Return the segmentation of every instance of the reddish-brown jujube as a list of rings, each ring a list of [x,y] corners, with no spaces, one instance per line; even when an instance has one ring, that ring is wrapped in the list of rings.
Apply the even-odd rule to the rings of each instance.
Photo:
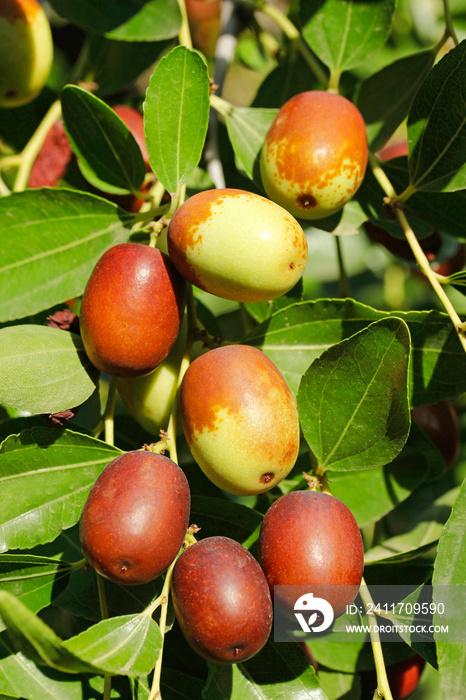
[[[276,586],[306,586],[306,592],[313,592],[317,596],[325,590],[325,597],[333,607],[335,617],[341,615],[357,595],[363,574],[364,560],[363,541],[356,521],[347,505],[329,494],[310,491],[291,492],[277,499],[265,514],[259,537],[259,562],[263,569],[271,590]],[[287,590],[278,596],[275,590],[275,601],[279,600],[286,609],[292,609],[295,601],[287,598]],[[293,596],[296,591],[290,590]]]
[[[142,376],[151,372],[165,359],[175,342],[179,332],[185,297],[185,281],[175,269],[166,255],[151,247],[134,243],[125,243],[113,247],[103,254],[92,272],[84,293],[80,315],[80,327],[85,349],[92,363],[103,372],[120,377],[131,377]]]
[[[80,521],[80,543],[86,558],[99,574],[117,583],[128,585],[144,584],[154,579],[166,570],[180,550],[189,524],[190,502],[190,492],[187,480],[182,470],[169,458],[147,451],[132,451],[118,457],[105,468],[93,486],[84,505]]]
[[[184,636],[195,651],[206,660],[216,663],[239,663],[252,657],[264,646],[270,634],[272,621],[272,604],[268,586],[261,568],[254,558],[241,544],[227,537],[216,536],[204,539],[189,547],[181,555],[174,566],[171,590],[176,617]]]

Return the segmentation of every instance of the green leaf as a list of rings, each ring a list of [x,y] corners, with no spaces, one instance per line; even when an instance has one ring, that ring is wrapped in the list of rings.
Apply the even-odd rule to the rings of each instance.
[[[360,228],[367,219],[367,215],[356,198],[346,204],[343,208],[334,214],[326,218],[313,220],[312,225],[316,228],[330,232],[336,236],[340,236],[353,235],[359,233]],[[304,229],[309,222],[302,221]]]
[[[412,54],[397,60],[373,74],[361,83],[358,89],[356,104],[363,116],[367,127],[369,145],[371,150],[375,151],[382,146],[406,117],[412,100],[419,86],[433,64],[435,56],[432,50]]]
[[[77,571],[71,575],[68,586],[54,599],[54,604],[78,617],[97,622],[101,620],[96,570],[90,569],[86,571]],[[108,580],[105,581],[105,591],[109,613],[111,617],[119,615],[130,615],[138,613],[149,605],[153,599],[161,593],[164,578],[159,577],[152,582],[139,586],[122,586]],[[74,529],[79,530],[78,525]]]
[[[25,324],[6,327],[0,330],[0,362],[3,368],[2,378],[0,382],[0,403],[17,409],[37,414],[42,413],[50,414],[60,412],[80,405],[93,393],[100,374],[87,358],[80,336],[57,328]]]
[[[265,137],[279,110],[271,109],[232,107],[226,113],[226,124],[228,135],[236,157],[238,166],[250,179],[256,181],[260,186],[261,180],[258,168],[258,160]]]
[[[207,130],[209,114],[209,76],[206,62],[201,53],[179,45],[171,51],[158,63],[150,80],[144,105],[144,125],[150,165],[159,180],[170,193],[175,193],[185,183],[200,160]]]
[[[88,38],[87,56],[82,70],[83,74],[92,75],[93,81],[98,84],[97,92],[98,96],[113,95],[122,91],[135,81],[141,73],[152,65],[167,48],[171,41],[162,39],[156,42],[136,42],[116,41],[97,34],[90,34]]]
[[[181,25],[181,14],[176,0],[147,0],[143,2],[136,0],[101,0],[97,3],[93,0],[81,0],[77,3],[73,0],[51,0],[51,4],[55,10],[73,23],[97,33],[104,33],[112,39],[132,42],[157,41],[176,36]]]
[[[293,392],[297,392],[300,379],[312,362],[331,346],[361,330],[374,321],[391,316],[403,319],[409,327],[412,343],[412,358],[409,371],[409,386],[411,405],[418,406],[453,397],[466,390],[466,356],[448,316],[437,311],[383,312],[349,299],[322,299],[315,301],[305,301],[278,312],[251,332],[243,341],[261,348],[277,366],[284,376]]]
[[[418,427],[412,423],[410,435],[407,442],[400,453],[391,464],[387,465],[380,469],[357,472],[328,472],[328,478],[331,486],[332,494],[344,502],[350,509],[358,523],[360,528],[381,518],[403,501],[424,481],[432,470],[443,469],[443,461],[439,451],[435,448],[431,449],[429,441]]]
[[[85,663],[67,651],[60,639],[49,626],[37,617],[15,597],[4,590],[0,590],[0,615],[3,619],[9,634],[16,648],[37,664],[44,664],[56,669],[71,673],[87,672],[98,672],[95,666]]]
[[[111,246],[129,240],[132,217],[111,203],[91,195],[68,190],[43,189],[25,191],[0,198],[0,228],[2,232],[0,239],[0,322],[21,318],[49,308],[81,294],[98,259]]]
[[[241,504],[219,498],[193,495],[191,505],[191,520],[201,527],[200,536],[205,537],[219,535],[229,537],[236,540],[247,547],[257,538],[263,517],[260,513]]]
[[[30,660],[20,652],[15,653],[5,632],[0,637],[0,696],[2,700],[6,697],[25,698],[29,700],[83,700],[83,684],[82,679],[44,667],[39,668]],[[99,691],[103,693],[103,684]],[[86,680],[90,679],[87,675]]]
[[[308,700],[329,700],[321,689],[313,668],[309,663],[303,652],[296,643],[274,643],[269,639],[264,648],[254,657],[244,663],[231,666],[209,664],[209,675],[203,694],[203,700],[258,700],[275,700],[280,697],[287,698],[301,698]]]
[[[151,617],[145,614],[114,617],[102,621],[77,635],[63,642],[63,647],[82,660],[109,673],[133,676],[145,676],[152,670],[162,648],[162,637],[159,627]]]
[[[466,517],[466,480],[462,485],[449,518],[440,537],[434,569],[433,581],[434,591],[433,597],[434,603],[440,598],[436,594],[436,586],[464,586],[466,575],[466,534],[464,525]],[[466,643],[437,641],[438,660],[441,677],[441,687],[445,698],[460,698],[466,683]],[[441,625],[443,621],[441,614],[435,613],[433,621],[434,625]],[[459,613],[464,614],[464,608]]]
[[[462,90],[466,79],[466,39],[456,47],[450,51],[436,64],[422,84],[415,97],[408,116],[408,137],[410,184],[417,190],[440,192],[460,190],[466,188],[466,105]]]
[[[202,698],[202,691],[205,683],[199,678],[183,673],[178,670],[174,670],[164,667],[161,679],[161,689],[162,697],[166,697],[170,700],[193,700],[193,698]]]
[[[315,360],[301,380],[297,401],[303,435],[311,450],[323,468],[338,471],[373,469],[392,461],[401,450],[408,436],[410,423],[407,389],[407,374],[410,345],[409,331],[404,321],[395,317],[374,322],[366,329],[332,347]]]
[[[61,98],[62,110],[65,128],[73,150],[78,157],[81,170],[88,181],[95,187],[111,193],[122,193],[136,190],[142,185],[146,172],[144,161],[138,144],[128,128],[116,113],[98,97],[79,87],[69,84],[63,90]]]
[[[71,569],[71,564],[47,557],[24,554],[15,554],[5,553],[0,555],[0,588],[7,591],[15,596],[33,612],[37,612],[50,604],[58,594],[66,585]],[[4,629],[0,620],[0,632]]]
[[[324,0],[318,3],[305,2],[301,6],[302,36],[316,54],[333,72],[338,73],[359,66],[375,51],[384,45],[390,33],[391,23],[396,0],[382,0],[378,2],[371,0]]]
[[[0,551],[19,548],[26,549],[54,539],[62,530],[75,524],[79,519],[84,502],[91,487],[106,465],[122,452],[121,451],[95,439],[71,431],[52,428],[33,428],[10,437],[2,443],[0,454],[0,490],[2,494],[2,508],[0,512]]]
[[[319,681],[324,691],[331,700],[335,699],[342,700],[360,700],[361,696],[360,682],[358,676],[348,674],[329,671],[323,668],[319,668]]]

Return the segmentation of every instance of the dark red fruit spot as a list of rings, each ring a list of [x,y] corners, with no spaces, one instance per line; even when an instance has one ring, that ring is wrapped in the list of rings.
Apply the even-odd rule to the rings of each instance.
[[[314,208],[317,204],[317,200],[313,195],[304,193],[296,197],[296,201],[299,206],[305,209],[309,209]]]
[[[291,262],[293,263],[290,263],[289,267],[290,269],[294,269],[295,267],[295,263]]]
[[[8,98],[12,98],[16,96],[16,90],[12,89],[11,89],[7,91],[6,96]]]
[[[268,483],[274,478],[275,474],[271,472],[267,473],[262,474],[259,480],[261,484],[262,483],[266,484]]]

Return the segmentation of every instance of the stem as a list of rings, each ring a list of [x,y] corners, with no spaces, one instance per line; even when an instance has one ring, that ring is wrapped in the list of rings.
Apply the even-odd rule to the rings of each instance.
[[[104,579],[99,575],[101,574],[96,573],[97,578],[97,582],[99,601],[102,621],[109,618],[107,601],[106,596],[104,583]],[[103,700],[110,700],[111,696],[111,675],[107,674],[104,674],[104,687]]]
[[[395,214],[402,227],[408,242],[419,266],[424,275],[426,276],[458,332],[458,337],[466,353],[466,338],[462,332],[463,324],[457,313],[445,292],[436,275],[431,268],[425,254],[407,220],[404,212],[400,207],[395,207]]]
[[[451,37],[457,47],[459,42],[454,28],[450,9],[448,0],[443,0],[444,12],[445,17],[446,33],[447,37]]]
[[[232,104],[215,94],[210,94],[210,100],[211,106],[220,114],[225,118],[231,113],[234,108]]]
[[[172,575],[176,560],[176,558],[167,570],[163,587],[160,598],[161,604],[160,620],[159,625],[162,636],[164,640],[168,607],[168,600]],[[160,680],[162,667],[163,645],[159,656],[155,665],[151,691],[148,700],[153,700],[160,695]]]
[[[327,85],[328,79],[326,74],[302,38],[298,29],[282,11],[268,2],[265,2],[257,8],[275,21],[292,44],[299,52],[308,65],[320,84]]]
[[[340,238],[339,236],[334,236],[336,244],[338,260],[340,275],[340,281],[339,285],[341,298],[346,298],[350,296],[350,289],[349,280],[346,272]]]
[[[333,93],[338,94],[339,90],[339,84],[341,76],[341,71],[337,70],[331,69],[327,89],[327,91]]]
[[[110,382],[107,398],[107,401],[103,416],[103,422],[105,430],[105,440],[109,445],[114,445],[114,413],[116,393],[116,382],[113,377]]]
[[[55,122],[60,118],[61,112],[61,104],[58,99],[51,106],[33,135],[25,147],[21,154],[21,162],[17,173],[13,191],[21,191],[26,188],[32,166],[42,146],[48,132]]]
[[[182,20],[181,26],[178,35],[179,43],[185,46],[190,49],[194,48],[193,47],[192,40],[190,32],[189,25],[186,8],[185,0],[178,0],[178,4],[180,9]]]
[[[0,196],[5,196],[10,194],[10,190],[9,188],[6,184],[1,176],[0,177]]]
[[[369,622],[371,643],[373,652],[376,669],[378,686],[374,698],[382,696],[386,700],[393,700],[387,677],[381,642],[379,633],[376,629],[376,621],[374,613],[367,611],[369,605],[374,609],[374,604],[366,584],[363,577],[361,582],[360,593],[361,597],[366,608],[366,613],[368,616]]]
[[[415,190],[410,184],[401,196],[397,197],[396,193],[390,181],[372,154],[370,154],[369,161],[372,170],[381,187],[387,195],[391,202],[393,210],[401,226],[419,267],[428,280],[445,309],[457,331],[459,339],[466,353],[466,338],[463,333],[464,327],[462,322],[439,281],[437,276],[431,268],[426,256],[419,243],[416,236],[409,223],[404,212],[399,203],[406,200]]]

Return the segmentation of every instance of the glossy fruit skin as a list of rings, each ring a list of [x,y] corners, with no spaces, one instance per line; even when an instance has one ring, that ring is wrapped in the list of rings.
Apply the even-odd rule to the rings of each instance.
[[[353,197],[363,180],[368,160],[367,140],[364,120],[358,109],[347,99],[339,95],[323,91],[307,91],[294,96],[283,105],[268,132],[261,153],[260,163],[262,182],[268,196],[298,218],[309,220],[327,217],[340,209]]]
[[[16,107],[27,103],[34,99],[44,86],[51,70],[53,57],[53,44],[50,26],[43,8],[37,0],[2,0],[0,7],[0,107]]]
[[[390,688],[394,700],[406,700],[414,691],[418,684],[420,677],[425,666],[425,659],[418,655],[403,660],[392,665],[387,668],[387,675]],[[372,700],[377,686],[377,679],[375,671],[367,671],[360,674],[361,682],[361,700]]]
[[[180,392],[180,418],[187,442],[195,460],[210,480],[221,489],[236,495],[251,495],[268,491],[286,477],[294,465],[298,455],[300,434],[298,414],[294,398],[280,372],[265,354],[256,348],[243,345],[230,345],[211,350],[196,359],[189,367],[183,379]]]
[[[271,591],[277,586],[306,586],[306,591],[319,595],[319,587],[337,585],[346,588],[325,591],[325,597],[334,609],[335,618],[341,615],[356,596],[362,579],[364,564],[364,554],[362,538],[356,520],[347,506],[338,499],[325,493],[309,491],[296,491],[284,495],[277,499],[266,513],[261,528],[258,544],[259,562],[264,571]],[[293,607],[295,599],[287,599],[286,594],[278,596],[275,590],[275,602],[280,602],[286,612]]]
[[[173,403],[175,398],[181,361],[184,353],[187,333],[187,323],[184,322],[174,346],[164,361],[151,373],[147,375],[130,379],[118,378],[116,382],[118,392],[127,409],[139,424],[152,435],[158,436],[161,429],[167,429]]]
[[[111,248],[104,253],[93,270],[83,296],[80,315],[80,327],[84,346],[90,360],[98,369],[111,375],[122,377],[134,377],[149,374],[166,358],[178,337],[185,299],[185,283],[173,267],[168,257],[155,248],[135,243],[124,243]]]
[[[171,459],[148,451],[132,451],[119,456],[106,467],[94,484],[85,503],[80,520],[79,532],[81,547],[88,562],[101,575],[117,583],[128,585],[144,584],[154,579],[166,570],[180,550],[189,524],[190,502],[190,492],[187,480],[182,470]]]
[[[194,650],[206,660],[222,664],[239,663],[252,657],[264,646],[270,634],[273,614],[270,594],[263,572],[255,559],[242,545],[227,537],[216,536],[201,540],[186,549],[177,560],[174,568],[171,589],[176,618],[183,634]]]
[[[227,188],[201,192],[188,199],[177,211],[171,220],[168,231],[168,250],[174,265],[187,280],[204,290],[223,298],[243,302],[265,301],[281,296],[294,287],[301,277],[307,260],[307,243],[303,230],[296,220],[285,210],[264,197],[238,189]]]
[[[443,457],[445,464],[445,469],[449,469],[458,456],[461,445],[456,412],[455,410],[445,399],[436,403],[411,409],[411,418],[427,435],[439,450]]]

